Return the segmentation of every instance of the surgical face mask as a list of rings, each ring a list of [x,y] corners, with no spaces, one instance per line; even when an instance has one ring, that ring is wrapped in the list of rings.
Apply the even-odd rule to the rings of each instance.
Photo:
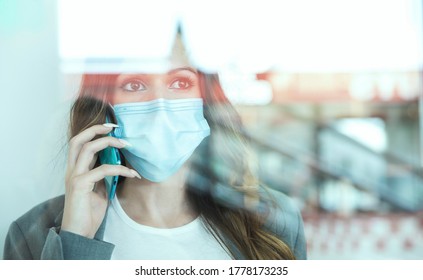
[[[160,182],[165,180],[179,170],[206,136],[210,135],[210,128],[203,114],[203,102],[201,98],[190,98],[188,99],[175,99],[171,100],[161,99],[145,102],[119,104],[114,106],[114,111],[119,127],[115,132],[117,137],[121,138],[129,142],[133,146],[128,146],[121,150],[125,158],[140,175],[149,180],[155,182]]]

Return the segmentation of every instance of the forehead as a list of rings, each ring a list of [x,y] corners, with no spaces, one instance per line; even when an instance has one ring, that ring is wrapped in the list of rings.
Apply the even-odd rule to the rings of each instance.
[[[171,74],[176,71],[183,70],[187,70],[196,74],[198,73],[196,67],[191,63],[188,55],[180,36],[176,36],[173,46],[171,49],[171,51],[167,57],[151,59],[152,60],[147,59],[125,58],[122,62],[122,67],[116,69],[116,74],[128,75],[132,74],[153,75],[158,75]]]
[[[182,41],[182,39],[178,34],[175,38],[174,44],[169,58],[170,66],[173,68],[181,67],[186,66],[194,68],[189,59],[189,56],[187,51]]]
[[[180,39],[176,39],[173,47],[170,54],[166,59],[162,59],[149,61],[139,61],[127,59],[123,62],[128,64],[134,66],[127,69],[125,67],[123,72],[117,71],[119,73],[127,75],[129,74],[156,75],[173,74],[173,73],[185,70],[197,74],[198,72],[197,70],[190,61],[187,55],[184,47]]]

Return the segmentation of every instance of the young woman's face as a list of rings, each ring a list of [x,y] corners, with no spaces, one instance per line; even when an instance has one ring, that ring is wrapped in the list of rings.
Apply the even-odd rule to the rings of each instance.
[[[198,72],[194,68],[188,67],[176,67],[163,74],[122,74],[118,76],[116,80],[114,93],[111,102],[115,104],[150,101],[156,99],[162,98],[166,99],[201,98],[199,83]]]

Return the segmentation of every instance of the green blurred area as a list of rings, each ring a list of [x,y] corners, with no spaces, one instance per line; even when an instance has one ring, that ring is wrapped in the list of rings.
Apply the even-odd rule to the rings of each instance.
[[[46,10],[45,6],[48,1],[42,0],[0,0],[0,31],[3,35],[12,36],[16,35],[22,32],[33,32],[31,31],[41,30],[46,23]]]

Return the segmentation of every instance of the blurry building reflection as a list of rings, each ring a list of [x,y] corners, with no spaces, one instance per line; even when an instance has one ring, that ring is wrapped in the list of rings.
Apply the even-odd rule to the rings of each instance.
[[[273,88],[273,101],[266,106],[238,105],[250,138],[258,153],[260,179],[269,186],[284,192],[295,198],[303,212],[308,243],[309,257],[313,259],[423,259],[423,172],[420,164],[421,160],[419,138],[419,115],[418,98],[422,91],[422,81],[420,72],[336,74],[310,74],[268,73],[257,75],[259,80],[268,81]]]

